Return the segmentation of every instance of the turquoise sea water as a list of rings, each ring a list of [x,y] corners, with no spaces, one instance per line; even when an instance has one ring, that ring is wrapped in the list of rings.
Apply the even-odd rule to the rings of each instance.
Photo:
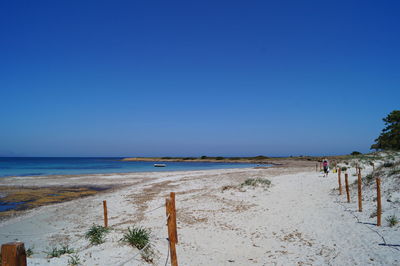
[[[212,169],[237,168],[254,167],[256,164],[230,163],[189,162],[131,162],[121,161],[120,158],[77,158],[67,157],[63,158],[59,157],[0,157],[0,177],[15,176],[32,176],[55,175],[70,175],[91,174],[114,173],[142,172],[157,171],[201,170]],[[154,163],[164,163],[168,167],[154,167]]]

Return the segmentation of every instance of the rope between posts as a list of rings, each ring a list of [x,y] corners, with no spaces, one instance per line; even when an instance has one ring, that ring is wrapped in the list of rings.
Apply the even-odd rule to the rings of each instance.
[[[397,247],[392,246],[386,242],[386,241],[382,234],[381,234],[376,230],[375,230],[369,226],[361,222],[358,217],[354,214],[352,210],[349,209],[344,205],[340,202],[338,201],[334,201],[337,203],[342,206],[345,210],[346,211],[350,213],[357,221],[357,223],[363,224],[364,225],[370,230],[375,233],[381,238],[384,243],[383,247],[384,246],[389,247],[398,251],[400,251]]]
[[[163,207],[165,207],[165,205],[160,205],[160,206],[150,210],[144,212],[143,214],[146,214],[154,211]]]
[[[149,242],[141,249],[133,256],[127,260],[118,265],[118,266],[122,266],[124,265],[135,258],[150,245],[150,242]]]
[[[168,242],[168,246],[167,257],[165,262],[165,266],[167,266],[168,260],[169,260],[170,246],[169,242],[170,242],[169,238],[167,238]]]
[[[143,212],[143,214],[146,214],[154,211],[159,209],[163,207],[165,207],[165,205],[161,205],[153,209]],[[115,212],[117,213],[122,211],[116,209],[112,207],[107,206],[107,210],[110,210]]]
[[[137,253],[127,260],[119,264],[118,266],[122,266],[131,261],[134,259],[146,249],[151,243],[150,241],[141,249],[140,249]],[[159,230],[158,229],[157,234],[153,234],[155,236],[154,239],[158,240],[162,239],[166,239],[164,238],[157,237],[157,235],[162,229],[163,227],[161,226]],[[167,221],[170,215],[168,213],[168,217],[167,215],[166,219]],[[169,244],[168,246],[168,257],[169,255]],[[164,223],[165,221],[166,220],[161,221]],[[169,239],[167,237],[167,239],[169,243]],[[167,260],[168,262],[168,258],[167,256]],[[159,208],[158,206],[157,210]],[[153,210],[155,210],[154,208]]]

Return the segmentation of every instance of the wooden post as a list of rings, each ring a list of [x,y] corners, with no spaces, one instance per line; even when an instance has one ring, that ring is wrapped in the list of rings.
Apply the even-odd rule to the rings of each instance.
[[[381,197],[380,182],[380,178],[376,178],[377,192],[377,226],[381,226],[381,216],[382,212]]]
[[[175,192],[170,192],[170,196],[172,207],[173,216],[173,220],[175,231],[175,238],[176,242],[174,243],[178,243],[178,238],[177,231],[176,227],[177,229],[176,213],[175,196]]]
[[[342,195],[342,191],[341,178],[341,169],[339,166],[338,171],[338,177],[339,191],[339,195]]]
[[[349,192],[348,177],[348,173],[345,173],[345,184],[346,188],[347,202],[350,203],[350,196]]]
[[[316,163],[316,172],[318,172],[318,163]]]
[[[104,217],[104,227],[107,228],[108,226],[108,217],[107,208],[107,204],[106,200],[103,201]]]
[[[20,242],[10,242],[12,243],[7,243],[2,245],[1,248],[1,265],[4,266],[26,266],[27,264],[25,246],[24,248],[24,243]]]
[[[170,250],[171,262],[171,266],[178,266],[176,250],[176,243],[175,234],[176,228],[174,228],[174,224],[173,219],[174,211],[171,209],[173,208],[172,204],[172,200],[168,197],[166,200],[166,206],[167,214],[168,220],[167,218],[168,235]]]
[[[358,174],[358,202],[359,212],[362,212],[362,186],[361,171]]]

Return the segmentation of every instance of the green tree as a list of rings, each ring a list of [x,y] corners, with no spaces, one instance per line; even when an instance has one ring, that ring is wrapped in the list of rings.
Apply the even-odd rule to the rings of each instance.
[[[380,150],[400,150],[400,110],[394,110],[386,118],[382,118],[385,123],[385,127],[382,131],[379,137],[375,140],[375,144],[371,145],[371,149]]]

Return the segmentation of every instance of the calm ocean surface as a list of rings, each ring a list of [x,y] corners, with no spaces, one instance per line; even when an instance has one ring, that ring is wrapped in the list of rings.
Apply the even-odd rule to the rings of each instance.
[[[65,158],[57,157],[49,157],[45,158],[35,157],[0,157],[0,177],[15,176],[32,176],[53,175],[60,174],[64,175],[114,173],[140,172],[157,171],[200,170],[213,169],[236,168],[254,167],[256,164],[230,163],[218,163],[196,162],[130,162],[120,161],[121,158],[77,158],[69,157]],[[154,163],[165,163],[168,167],[154,167]]]

